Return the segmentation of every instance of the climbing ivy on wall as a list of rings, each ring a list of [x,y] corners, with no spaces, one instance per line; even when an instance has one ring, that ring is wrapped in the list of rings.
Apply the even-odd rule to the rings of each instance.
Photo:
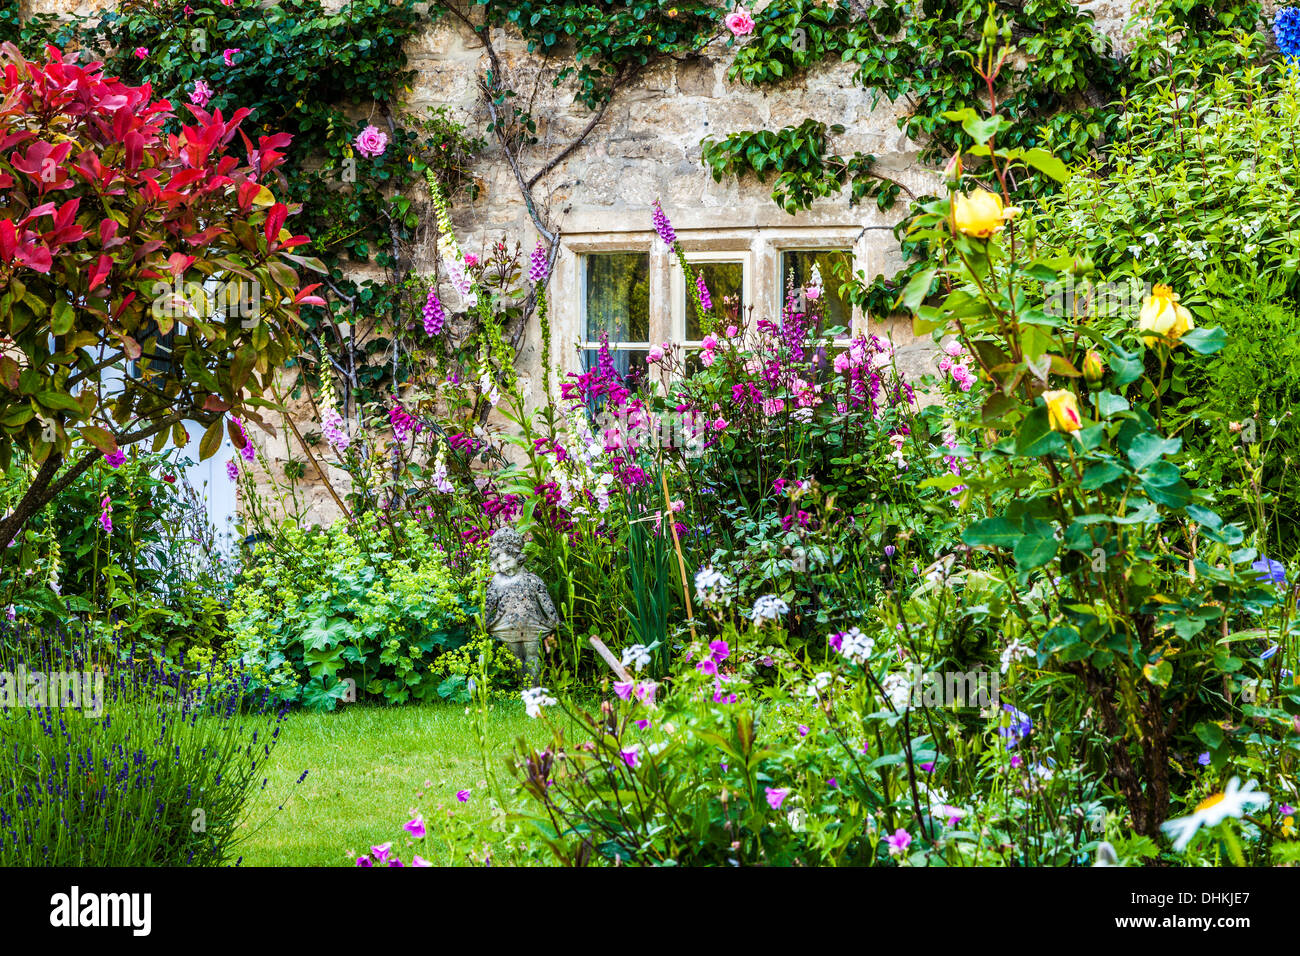
[[[514,26],[527,41],[529,51],[573,61],[556,75],[557,84],[573,76],[577,86],[576,99],[592,110],[608,98],[619,83],[664,57],[679,57],[698,51],[706,41],[719,33],[720,5],[699,0],[601,0],[584,3],[545,3],[528,0],[472,0],[491,24]]]
[[[919,148],[922,159],[937,165],[953,153],[955,128],[944,115],[992,104],[1012,122],[999,141],[1004,148],[1027,150],[1045,147],[1068,163],[1076,163],[1122,131],[1117,121],[1124,100],[1139,95],[1150,78],[1177,69],[1214,70],[1224,57],[1236,55],[1223,38],[1232,32],[1254,32],[1262,11],[1255,1],[1201,2],[1194,0],[1138,0],[1135,11],[1151,23],[1126,56],[1117,57],[1088,14],[1067,0],[855,0],[773,0],[756,15],[754,33],[742,41],[728,73],[733,83],[769,88],[836,61],[854,64],[853,81],[879,98],[907,101],[909,107],[899,127]],[[702,143],[703,161],[715,177],[751,175],[773,183],[773,200],[790,213],[808,208],[814,201],[838,196],[848,184],[851,205],[871,196],[885,210],[900,198],[900,185],[877,175],[874,156],[859,153],[847,159],[833,153],[826,125],[815,117],[777,131],[753,130]],[[845,292],[866,309],[887,311],[910,270],[890,280],[860,277]],[[1017,54],[991,86],[971,66],[982,42],[1015,48]],[[1030,176],[1015,182],[1017,198],[1024,201],[1056,188],[1050,177]],[[904,252],[923,256],[924,249],[904,243]],[[989,23],[996,23],[996,36],[984,36]]]

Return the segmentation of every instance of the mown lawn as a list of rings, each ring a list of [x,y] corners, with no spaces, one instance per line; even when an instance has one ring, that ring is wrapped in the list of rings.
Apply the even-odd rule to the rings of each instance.
[[[417,805],[428,819],[439,804],[452,805],[458,790],[470,789],[472,799],[457,812],[472,814],[476,805],[483,806],[484,774],[473,717],[463,706],[441,704],[424,706],[376,707],[353,705],[334,713],[294,713],[287,719],[269,765],[268,784],[252,800],[239,849],[245,866],[349,866],[369,845],[392,841],[399,848],[404,834],[400,828]],[[539,745],[549,737],[544,723],[528,719],[519,700],[496,703],[488,716],[491,767],[504,784],[511,779],[502,761],[517,736]],[[305,769],[309,773],[301,784],[295,783]]]

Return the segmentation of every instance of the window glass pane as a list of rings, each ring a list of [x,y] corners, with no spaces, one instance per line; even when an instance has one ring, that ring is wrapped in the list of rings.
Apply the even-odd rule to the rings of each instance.
[[[782,252],[782,290],[783,302],[791,287],[797,290],[808,285],[815,266],[822,279],[822,307],[820,311],[823,327],[840,326],[846,328],[851,328],[852,306],[837,294],[841,281],[837,276],[850,273],[853,255],[847,250],[791,251]]]
[[[744,267],[741,261],[726,261],[722,262],[692,262],[691,266],[697,276],[703,276],[711,301],[714,313],[719,320],[717,324],[723,326],[735,323],[744,311]],[[696,288],[684,288],[685,337],[687,341],[698,341],[703,337],[695,307]]]
[[[597,342],[603,330],[612,342],[647,342],[649,338],[649,253],[627,253],[595,254],[585,256],[585,296],[586,338],[588,342]]]

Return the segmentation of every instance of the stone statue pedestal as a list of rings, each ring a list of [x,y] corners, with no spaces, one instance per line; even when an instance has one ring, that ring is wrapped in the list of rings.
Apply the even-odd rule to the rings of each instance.
[[[541,661],[541,639],[548,631],[532,625],[516,625],[496,629],[491,632],[491,636],[505,645],[520,662],[520,676],[527,686],[537,686],[540,675]]]

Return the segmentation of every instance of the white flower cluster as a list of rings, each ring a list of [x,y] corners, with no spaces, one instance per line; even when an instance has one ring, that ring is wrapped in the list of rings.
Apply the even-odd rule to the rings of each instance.
[[[913,689],[912,683],[905,675],[896,673],[887,676],[882,682],[882,688],[896,711],[910,709],[912,705]]]
[[[846,658],[859,664],[864,664],[871,654],[874,648],[874,641],[862,633],[859,628],[854,627],[842,635],[840,649],[840,653]]]
[[[635,671],[640,671],[651,663],[650,649],[644,644],[633,644],[623,650],[621,663],[626,667],[630,667]]]
[[[1032,648],[1018,640],[1012,640],[1000,654],[1000,672],[1004,674],[1008,672],[1011,665],[1021,660],[1035,656]]]
[[[730,580],[723,574],[711,568],[704,568],[697,572],[695,579],[695,585],[697,593],[697,600],[703,605],[719,604],[726,605],[730,603],[731,597],[729,590],[731,586]]]
[[[542,708],[555,705],[559,702],[549,695],[549,691],[543,687],[535,687],[524,690],[521,695],[528,716],[535,719],[541,716]]]
[[[790,610],[788,605],[785,601],[774,595],[764,595],[755,600],[754,604],[749,616],[756,623],[760,624],[766,621],[774,620],[787,614]]]

